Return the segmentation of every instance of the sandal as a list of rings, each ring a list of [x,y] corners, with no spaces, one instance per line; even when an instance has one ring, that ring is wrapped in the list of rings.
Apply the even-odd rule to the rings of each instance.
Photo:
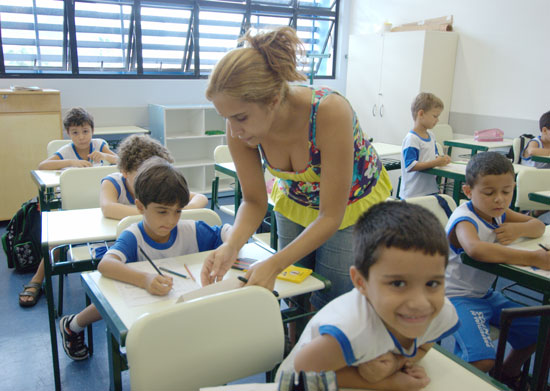
[[[29,282],[31,283],[24,285],[24,289],[19,295],[19,305],[23,307],[31,307],[35,305],[42,294],[42,284],[33,282]],[[26,301],[22,300],[23,297],[30,297],[33,299]],[[35,290],[28,290],[33,288]]]

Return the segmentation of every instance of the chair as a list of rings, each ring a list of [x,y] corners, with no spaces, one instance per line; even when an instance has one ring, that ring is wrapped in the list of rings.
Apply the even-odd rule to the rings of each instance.
[[[58,150],[63,146],[72,142],[72,140],[68,139],[63,139],[61,140],[53,140],[48,143],[47,148],[47,156],[50,157]]]
[[[513,152],[512,163],[516,164],[520,164],[521,162],[521,139],[522,138],[518,137],[513,139],[512,150]]]
[[[207,224],[213,226],[218,225],[222,225],[222,221],[218,214],[214,211],[210,209],[204,208],[196,209],[182,210],[180,219],[191,220],[202,220]],[[134,223],[138,222],[142,220],[143,216],[141,214],[139,215],[127,216],[120,221],[117,226],[116,235],[117,238],[127,227]]]
[[[440,144],[440,145],[444,145],[444,141],[453,139],[453,132],[452,127],[448,124],[440,124],[442,123],[438,124],[431,130],[434,134],[436,139],[436,142]],[[451,154],[451,148],[447,146],[443,151],[445,153]]]
[[[541,169],[533,168],[531,169],[523,170],[519,172],[516,178],[516,200],[515,205],[520,211],[527,210],[550,210],[550,205],[543,204],[535,201],[530,201],[528,195],[533,192],[550,190],[550,169]]]
[[[219,183],[220,179],[232,178],[226,175],[220,173],[216,173],[216,175],[212,182],[211,205],[212,210],[216,207],[220,209],[223,212],[231,216],[235,216],[235,205],[219,205],[218,201]],[[227,145],[218,145],[214,150],[214,163],[228,163],[233,161],[228,147]]]
[[[439,194],[438,197],[446,202],[447,210],[441,204],[436,196],[431,195],[427,196],[413,197],[403,200],[406,202],[416,204],[424,207],[434,213],[443,226],[444,228],[447,223],[451,213],[455,210],[457,206],[454,200],[451,196],[444,194]]]
[[[73,168],[63,171],[60,177],[61,200],[63,209],[79,209],[99,207],[99,199],[101,184],[101,179],[112,173],[119,171],[116,165],[109,166],[103,166],[84,168]]]
[[[283,359],[284,345],[284,330],[278,301],[270,291],[257,286],[250,286],[205,297],[178,304],[161,311],[148,314],[140,318],[130,327],[126,340],[126,349],[130,374],[131,390],[168,390],[197,391],[200,387],[215,386],[263,372],[270,371]]]
[[[550,321],[550,305],[545,305],[541,306],[535,306],[516,308],[510,308],[502,310],[500,320],[500,331],[495,362],[495,365],[492,371],[492,376],[497,380],[502,381],[505,374],[502,373],[505,350],[510,326],[513,320],[517,318],[541,316],[541,321],[543,317]],[[538,372],[537,384],[534,384],[533,391],[545,391],[550,368],[550,328],[548,328],[542,340],[537,340],[537,345],[545,347],[540,352],[541,356],[538,360],[538,368],[534,368],[534,372]],[[530,365],[530,359],[524,364],[520,380],[520,389],[525,389]]]

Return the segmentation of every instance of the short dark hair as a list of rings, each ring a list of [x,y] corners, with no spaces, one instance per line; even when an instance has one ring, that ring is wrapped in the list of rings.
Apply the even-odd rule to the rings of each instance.
[[[364,277],[368,279],[370,267],[376,263],[384,250],[390,248],[421,251],[429,255],[440,254],[445,258],[445,267],[448,260],[449,246],[443,226],[433,213],[427,209],[418,205],[397,201],[386,201],[373,206],[360,217],[355,226],[353,240],[355,266]]]
[[[143,163],[138,170],[134,184],[135,196],[145,207],[153,202],[164,205],[172,205],[177,204],[182,208],[188,204],[189,200],[189,191],[187,183],[183,175],[167,161],[157,156],[150,158]]]
[[[549,111],[541,115],[539,122],[539,126],[541,133],[544,126],[545,127],[548,129],[550,129],[550,111]]]
[[[492,152],[481,152],[472,156],[468,162],[465,175],[466,184],[473,188],[478,178],[488,175],[498,175],[509,174],[514,175],[514,167],[510,160],[502,154],[496,152]]]
[[[68,134],[70,126],[81,126],[87,123],[91,128],[93,134],[94,128],[94,121],[93,116],[82,107],[74,107],[67,112],[63,120],[63,126]]]
[[[144,161],[154,156],[160,157],[171,163],[175,162],[167,148],[163,146],[160,142],[152,138],[148,135],[132,135],[125,138],[120,144],[117,150],[118,160],[117,166],[121,172],[129,173],[137,170]]]

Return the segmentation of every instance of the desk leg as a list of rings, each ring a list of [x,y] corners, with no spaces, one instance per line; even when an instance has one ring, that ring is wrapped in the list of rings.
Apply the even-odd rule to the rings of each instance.
[[[110,391],[121,391],[122,389],[121,373],[122,369],[122,360],[120,356],[120,347],[117,341],[107,328],[108,357],[110,372]]]
[[[46,295],[48,308],[48,312],[50,332],[51,345],[55,387],[57,391],[61,390],[60,373],[58,352],[57,343],[57,332],[55,323],[56,313],[53,294],[52,273],[51,261],[49,255],[49,249],[47,244],[42,246],[42,251],[44,262]]]
[[[533,374],[533,380],[532,384],[534,390],[537,385],[539,381],[541,364],[543,352],[545,346],[541,343],[537,344]],[[543,341],[546,336],[546,332],[550,326],[550,319],[547,317],[541,317],[539,327],[538,340]],[[550,292],[544,292],[542,304],[546,305],[550,304]]]

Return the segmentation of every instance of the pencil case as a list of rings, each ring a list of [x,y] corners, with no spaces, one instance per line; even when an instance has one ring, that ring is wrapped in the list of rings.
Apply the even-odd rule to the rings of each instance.
[[[276,277],[279,279],[296,283],[300,283],[301,282],[310,275],[313,271],[312,269],[306,268],[291,265],[284,270]]]
[[[497,128],[493,128],[491,129],[479,130],[474,133],[474,140],[477,141],[503,141],[503,131]]]

